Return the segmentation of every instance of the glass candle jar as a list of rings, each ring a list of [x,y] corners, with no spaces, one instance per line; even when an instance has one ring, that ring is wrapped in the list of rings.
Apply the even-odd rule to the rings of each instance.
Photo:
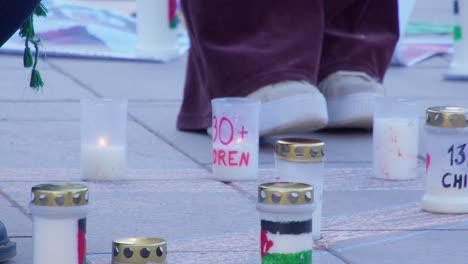
[[[373,158],[372,160],[374,177],[386,180],[407,180],[416,178],[418,175],[417,171],[418,153],[419,121],[419,106],[417,100],[408,98],[392,97],[382,97],[376,99],[375,111],[373,125]]]
[[[283,138],[276,141],[275,154],[276,165],[275,168],[275,180],[280,181],[306,183],[314,186],[314,200],[316,207],[313,214],[313,222],[312,233],[314,239],[321,239],[321,224],[323,197],[324,165],[324,142],[318,139],[300,138]]]
[[[113,99],[82,99],[81,104],[81,172],[83,180],[101,181],[118,180],[125,178],[126,161],[127,133],[127,100]]]
[[[422,201],[422,208],[427,211],[439,213],[468,213],[468,150],[467,146],[468,142],[468,108],[458,107],[432,107],[427,109],[426,132],[426,180],[425,191]]]
[[[167,264],[167,245],[165,240],[160,238],[142,237],[135,238],[125,238],[114,240],[112,244],[112,264],[157,264],[155,263]]]
[[[314,190],[312,186],[302,183],[296,183],[278,182],[276,183],[266,183],[259,186],[258,191],[258,196],[257,209],[260,213],[261,223],[261,253],[262,263],[267,264],[285,264],[289,263],[306,264],[312,264],[312,249],[313,245],[312,230],[312,214],[315,208],[314,201]]]
[[[70,263],[86,263],[86,219],[88,208],[88,189],[86,186],[74,184],[42,184],[32,187],[32,199],[30,205],[30,209],[33,219],[33,264]]]

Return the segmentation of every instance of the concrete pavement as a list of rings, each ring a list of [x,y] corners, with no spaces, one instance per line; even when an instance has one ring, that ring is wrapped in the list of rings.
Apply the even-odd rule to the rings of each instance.
[[[7,264],[32,264],[32,227],[28,207],[30,188],[37,183],[70,181],[79,183],[80,145],[79,100],[83,98],[108,97],[123,97],[129,99],[128,144],[128,181],[106,183],[84,182],[90,188],[92,204],[88,220],[88,259],[92,264],[110,263],[112,239],[131,236],[154,236],[168,239],[169,263],[223,263],[242,264],[259,263],[259,222],[254,199],[257,184],[273,179],[273,144],[278,137],[262,138],[260,153],[260,174],[258,182],[236,182],[225,184],[210,179],[211,141],[207,134],[183,132],[175,130],[175,120],[181,100],[186,57],[164,64],[121,61],[110,61],[63,58],[48,58],[39,65],[47,86],[38,94],[28,89],[29,71],[22,68],[22,59],[18,56],[0,55],[0,77],[2,81],[0,99],[0,218],[7,225],[10,236],[18,243],[18,256]],[[354,263],[358,264],[393,263],[466,263],[468,258],[468,215],[440,215],[421,211],[419,204],[423,191],[423,175],[412,181],[395,182],[378,180],[371,177],[371,131],[343,130],[339,131],[323,131],[302,135],[324,139],[327,156],[323,216],[323,239],[316,242],[313,259],[316,264]],[[410,68],[390,68],[385,83],[391,95],[427,97],[431,104],[443,104],[468,97],[468,82],[443,82],[442,76],[449,64],[450,56],[433,58]],[[430,22],[451,23],[451,6],[435,0],[418,2],[412,19]],[[440,99],[441,95],[451,99]]]

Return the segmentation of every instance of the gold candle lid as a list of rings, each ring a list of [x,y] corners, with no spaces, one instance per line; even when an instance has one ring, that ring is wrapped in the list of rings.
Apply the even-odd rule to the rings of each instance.
[[[426,110],[426,124],[431,126],[440,127],[459,128],[468,127],[468,120],[467,122],[468,114],[468,108],[462,107],[439,106],[437,107],[431,107]]]
[[[38,206],[66,207],[83,206],[88,204],[88,189],[86,186],[78,184],[39,184],[31,188],[32,196],[31,203]]]
[[[112,244],[112,263],[115,264],[119,263],[132,264],[162,263],[166,260],[167,254],[167,244],[165,240],[160,238],[140,237],[135,238],[125,238],[114,240]]]
[[[276,154],[281,157],[285,159],[290,161],[303,162],[322,162],[324,155],[323,149],[324,145],[325,145],[323,141],[317,139],[303,138],[283,138],[276,141]]]
[[[299,205],[312,204],[314,201],[314,187],[310,185],[302,183],[277,182],[273,183],[269,183],[261,184],[258,188],[258,203],[276,205]]]

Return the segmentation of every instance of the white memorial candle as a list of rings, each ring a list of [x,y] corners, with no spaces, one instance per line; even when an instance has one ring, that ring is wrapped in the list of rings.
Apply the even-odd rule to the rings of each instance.
[[[316,206],[312,216],[312,233],[313,239],[321,239],[321,221],[322,215],[323,193],[324,163],[324,152],[323,150],[325,143],[321,140],[305,138],[281,138],[276,143],[276,152],[275,181],[305,183],[314,187],[314,202]]]
[[[98,138],[97,145],[82,145],[82,175],[84,180],[94,180],[98,181],[113,180],[118,180],[124,178],[126,165],[126,146],[110,145],[104,137]]]
[[[78,224],[77,219],[71,218],[63,218],[59,219],[47,218],[36,216],[33,221],[33,235],[35,243],[33,243],[33,256],[34,264],[69,263],[78,263],[78,243],[77,239],[78,229]],[[51,245],[55,245],[52,250]]]
[[[137,0],[137,53],[143,56],[156,57],[163,59],[167,59],[174,57],[178,54],[177,37],[177,32],[175,26],[171,27],[171,23],[175,24],[174,22],[177,4],[177,0]]]
[[[86,219],[88,204],[88,190],[86,186],[73,184],[41,184],[32,187],[32,199],[30,205],[30,210],[33,217],[33,263],[36,264],[86,263]]]

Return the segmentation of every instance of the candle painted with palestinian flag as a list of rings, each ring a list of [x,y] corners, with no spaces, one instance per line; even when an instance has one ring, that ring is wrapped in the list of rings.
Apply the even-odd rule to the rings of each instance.
[[[29,207],[33,217],[33,264],[67,263],[74,264],[86,264],[86,220],[88,205],[88,190],[86,186],[74,184],[43,184],[32,187],[32,199]]]
[[[262,264],[312,264],[312,249],[313,245],[312,230],[312,214],[315,208],[313,197],[313,186],[301,183],[293,183],[278,182],[259,185],[257,209],[259,210],[261,218],[261,232],[260,236],[261,244],[261,252]]]

